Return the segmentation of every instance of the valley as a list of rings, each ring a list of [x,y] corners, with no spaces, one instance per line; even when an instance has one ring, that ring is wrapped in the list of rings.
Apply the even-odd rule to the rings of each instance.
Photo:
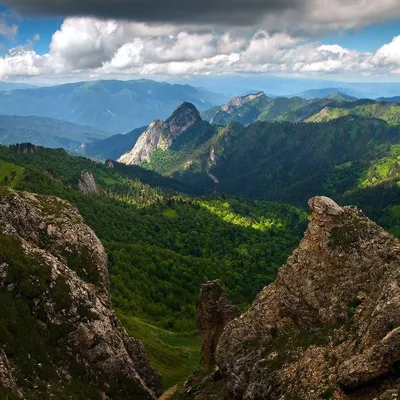
[[[38,372],[31,366],[31,384],[18,381],[25,360],[22,353],[15,354],[5,341],[15,328],[8,312],[4,334],[0,339],[7,360],[15,364],[13,372],[0,368],[0,378],[6,372],[10,383],[0,393],[8,396],[19,391],[29,399],[41,398],[44,394],[92,399],[104,394],[113,399],[125,399],[128,393],[137,393],[138,398],[155,398],[164,391],[176,387],[176,398],[191,398],[182,394],[183,383],[202,365],[201,340],[196,320],[199,291],[205,282],[220,280],[226,293],[242,314],[254,309],[253,301],[274,285],[283,265],[301,241],[310,219],[306,203],[313,195],[329,196],[340,204],[353,204],[395,236],[400,237],[399,197],[400,193],[400,110],[396,103],[359,100],[330,91],[326,98],[270,98],[261,92],[233,99],[225,105],[204,110],[185,100],[163,120],[157,119],[122,136],[41,117],[4,117],[4,132],[0,136],[0,171],[0,196],[5,211],[14,206],[13,195],[28,199],[31,192],[38,196],[41,212],[49,211],[47,226],[31,244],[39,252],[49,252],[62,263],[68,281],[74,273],[90,285],[99,285],[98,263],[93,267],[90,254],[80,251],[71,255],[59,254],[49,226],[57,226],[57,208],[49,205],[54,198],[69,202],[97,237],[107,257],[107,269],[112,309],[130,336],[143,343],[151,367],[141,365],[130,353],[131,361],[144,383],[129,389],[130,374],[114,378],[123,385],[115,393],[112,381],[104,387],[98,385],[99,370],[88,354],[84,353],[76,366],[78,373],[58,387],[54,376],[45,371],[40,379],[50,385],[48,390],[39,386],[33,390]],[[40,296],[55,287],[62,293],[51,300],[63,315],[74,309],[65,298],[67,289],[44,277],[39,292],[10,294],[1,286],[9,304],[35,333],[29,346],[45,349],[61,376],[66,366],[60,363],[58,349],[69,338],[61,331],[56,347],[50,336],[43,342],[37,327],[44,323],[49,332],[49,317],[42,315],[36,305],[46,300]],[[200,374],[202,381],[197,387],[222,399],[227,388],[217,381],[210,385],[209,376]],[[229,382],[230,376],[226,371],[234,361],[220,354],[216,359]],[[91,307],[73,320],[92,327]],[[4,250],[0,260],[8,265],[18,258]],[[3,238],[0,243],[7,243],[11,230],[0,225]],[[349,227],[350,242],[357,241],[358,232]],[[324,384],[317,390],[328,393],[334,389]],[[224,339],[228,348],[231,344],[227,332]],[[262,388],[253,388],[247,390],[264,393]],[[19,280],[31,274],[12,277]]]

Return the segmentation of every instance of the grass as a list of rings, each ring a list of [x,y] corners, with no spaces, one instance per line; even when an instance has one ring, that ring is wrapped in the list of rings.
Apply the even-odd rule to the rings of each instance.
[[[200,366],[200,338],[198,332],[180,333],[174,333],[154,326],[134,317],[130,317],[118,312],[118,315],[130,335],[142,341],[149,355],[150,360],[152,364],[163,377],[162,385],[164,390],[184,381]]]
[[[24,168],[21,167],[10,163],[5,163],[1,162],[0,165],[0,185],[7,185],[13,187],[18,183],[20,178],[23,174]]]

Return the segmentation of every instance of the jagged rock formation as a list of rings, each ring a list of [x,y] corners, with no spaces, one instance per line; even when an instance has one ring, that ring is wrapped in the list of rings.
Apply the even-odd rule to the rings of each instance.
[[[253,102],[256,107],[260,104],[265,105],[268,100],[264,92],[258,92],[260,93],[251,94],[244,96],[240,96],[232,98],[229,102],[221,107],[210,120],[210,124],[217,124],[226,123],[226,116],[236,112],[237,110],[241,108],[245,105]]]
[[[11,393],[21,398],[77,398],[81,399],[108,398],[132,398],[155,399],[160,389],[160,377],[151,366],[142,343],[129,337],[111,308],[106,255],[102,245],[93,232],[83,221],[75,208],[67,202],[54,197],[45,197],[0,187],[0,396]]]
[[[240,314],[238,308],[232,304],[227,293],[223,291],[222,284],[220,281],[212,281],[203,285],[200,291],[199,304],[197,316],[197,325],[201,333],[202,347],[201,351],[203,367],[208,369],[215,365],[215,351],[219,340],[225,326]]]
[[[82,171],[78,183],[78,188],[81,193],[85,195],[96,195],[100,194],[100,191],[95,181],[95,179],[92,173],[87,171]]]
[[[326,197],[317,197],[310,200],[309,204],[313,212],[309,226],[300,245],[280,270],[275,284],[265,287],[255,300],[249,311],[227,325],[219,341],[216,354],[216,362],[222,375],[230,399],[308,399],[365,400],[398,398],[400,393],[400,378],[398,366],[400,359],[400,242],[367,218],[356,207],[341,207]],[[197,398],[223,398],[219,394]]]
[[[176,138],[199,121],[201,121],[200,113],[192,103],[182,103],[175,111],[165,122],[158,120],[154,121],[140,136],[133,149],[119,158],[119,162],[130,165],[135,164],[139,164],[144,161],[148,161],[156,149],[167,150]]]

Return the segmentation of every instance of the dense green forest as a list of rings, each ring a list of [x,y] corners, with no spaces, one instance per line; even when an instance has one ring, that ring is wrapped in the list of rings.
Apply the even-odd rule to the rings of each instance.
[[[16,189],[65,198],[76,205],[83,217],[101,239],[109,256],[109,266],[113,304],[131,333],[142,337],[155,364],[164,374],[168,385],[184,379],[198,360],[198,337],[194,335],[196,303],[200,285],[210,279],[222,278],[234,301],[244,309],[248,306],[262,287],[275,279],[277,270],[298,243],[307,224],[307,213],[292,206],[282,204],[223,196],[194,196],[175,190],[186,186],[167,178],[159,178],[166,184],[163,188],[146,184],[134,177],[137,170],[150,181],[156,181],[157,174],[134,167],[98,163],[79,157],[72,157],[62,150],[44,149],[29,145],[0,147],[0,182]],[[84,196],[77,189],[77,181],[82,170],[92,172],[103,192],[100,196]],[[184,342],[195,347],[188,351]],[[169,363],[178,360],[174,369]],[[171,334],[163,333],[166,328]]]
[[[260,122],[252,124],[247,127],[234,123],[224,128],[220,127],[214,136],[193,149],[185,145],[185,137],[192,134],[191,129],[183,133],[175,143],[166,151],[158,150],[144,166],[154,171],[197,186],[205,190],[266,200],[284,202],[303,207],[308,199],[317,194],[326,194],[331,196],[342,194],[351,189],[360,188],[386,180],[389,172],[395,177],[398,151],[396,145],[400,139],[400,128],[379,120],[350,116],[323,123],[264,123]]]

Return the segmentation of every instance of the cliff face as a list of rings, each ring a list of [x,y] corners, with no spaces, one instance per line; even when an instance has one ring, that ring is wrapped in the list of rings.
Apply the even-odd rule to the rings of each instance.
[[[214,115],[209,122],[215,125],[225,125],[230,122],[235,121],[246,124],[253,122],[257,119],[258,114],[260,114],[263,107],[267,105],[269,100],[263,92],[252,94],[232,98],[229,102],[221,107]],[[246,106],[250,106],[250,110],[246,109]],[[234,113],[234,118],[229,117]],[[247,113],[251,114],[246,118]],[[255,109],[251,111],[252,107]]]
[[[129,337],[110,307],[110,298],[106,256],[103,246],[72,205],[55,197],[46,197],[0,188],[0,365],[0,393],[12,393],[22,398],[75,398],[84,399],[111,398],[115,399],[134,398],[155,398],[160,388],[160,378],[150,365],[143,345],[138,341]]]
[[[400,356],[400,246],[397,240],[363,215],[358,209],[350,207],[340,207],[327,197],[316,197],[308,202],[313,212],[309,226],[302,241],[284,266],[279,271],[276,283],[264,288],[252,305],[248,312],[227,325],[219,341],[215,357],[230,399],[308,399],[364,400],[381,399],[398,399],[400,392],[400,378],[398,364]],[[223,398],[202,396],[197,398]]]
[[[200,292],[199,303],[197,318],[197,325],[201,333],[202,345],[201,356],[202,354],[202,364],[205,369],[209,369],[215,365],[215,361],[214,357],[216,348],[225,326],[240,314],[238,308],[231,303],[227,293],[223,291],[222,284],[220,281],[212,281],[203,285]]]
[[[100,191],[95,181],[94,177],[92,173],[87,171],[82,171],[80,177],[78,181],[78,188],[81,193],[85,195],[96,195],[100,194]]]
[[[120,157],[118,161],[127,165],[139,164],[142,162],[150,160],[151,155],[158,149],[167,150],[176,138],[195,124],[201,120],[200,114],[196,108],[190,103],[182,103],[175,111],[165,122],[158,120],[153,122],[140,136],[133,149]]]

